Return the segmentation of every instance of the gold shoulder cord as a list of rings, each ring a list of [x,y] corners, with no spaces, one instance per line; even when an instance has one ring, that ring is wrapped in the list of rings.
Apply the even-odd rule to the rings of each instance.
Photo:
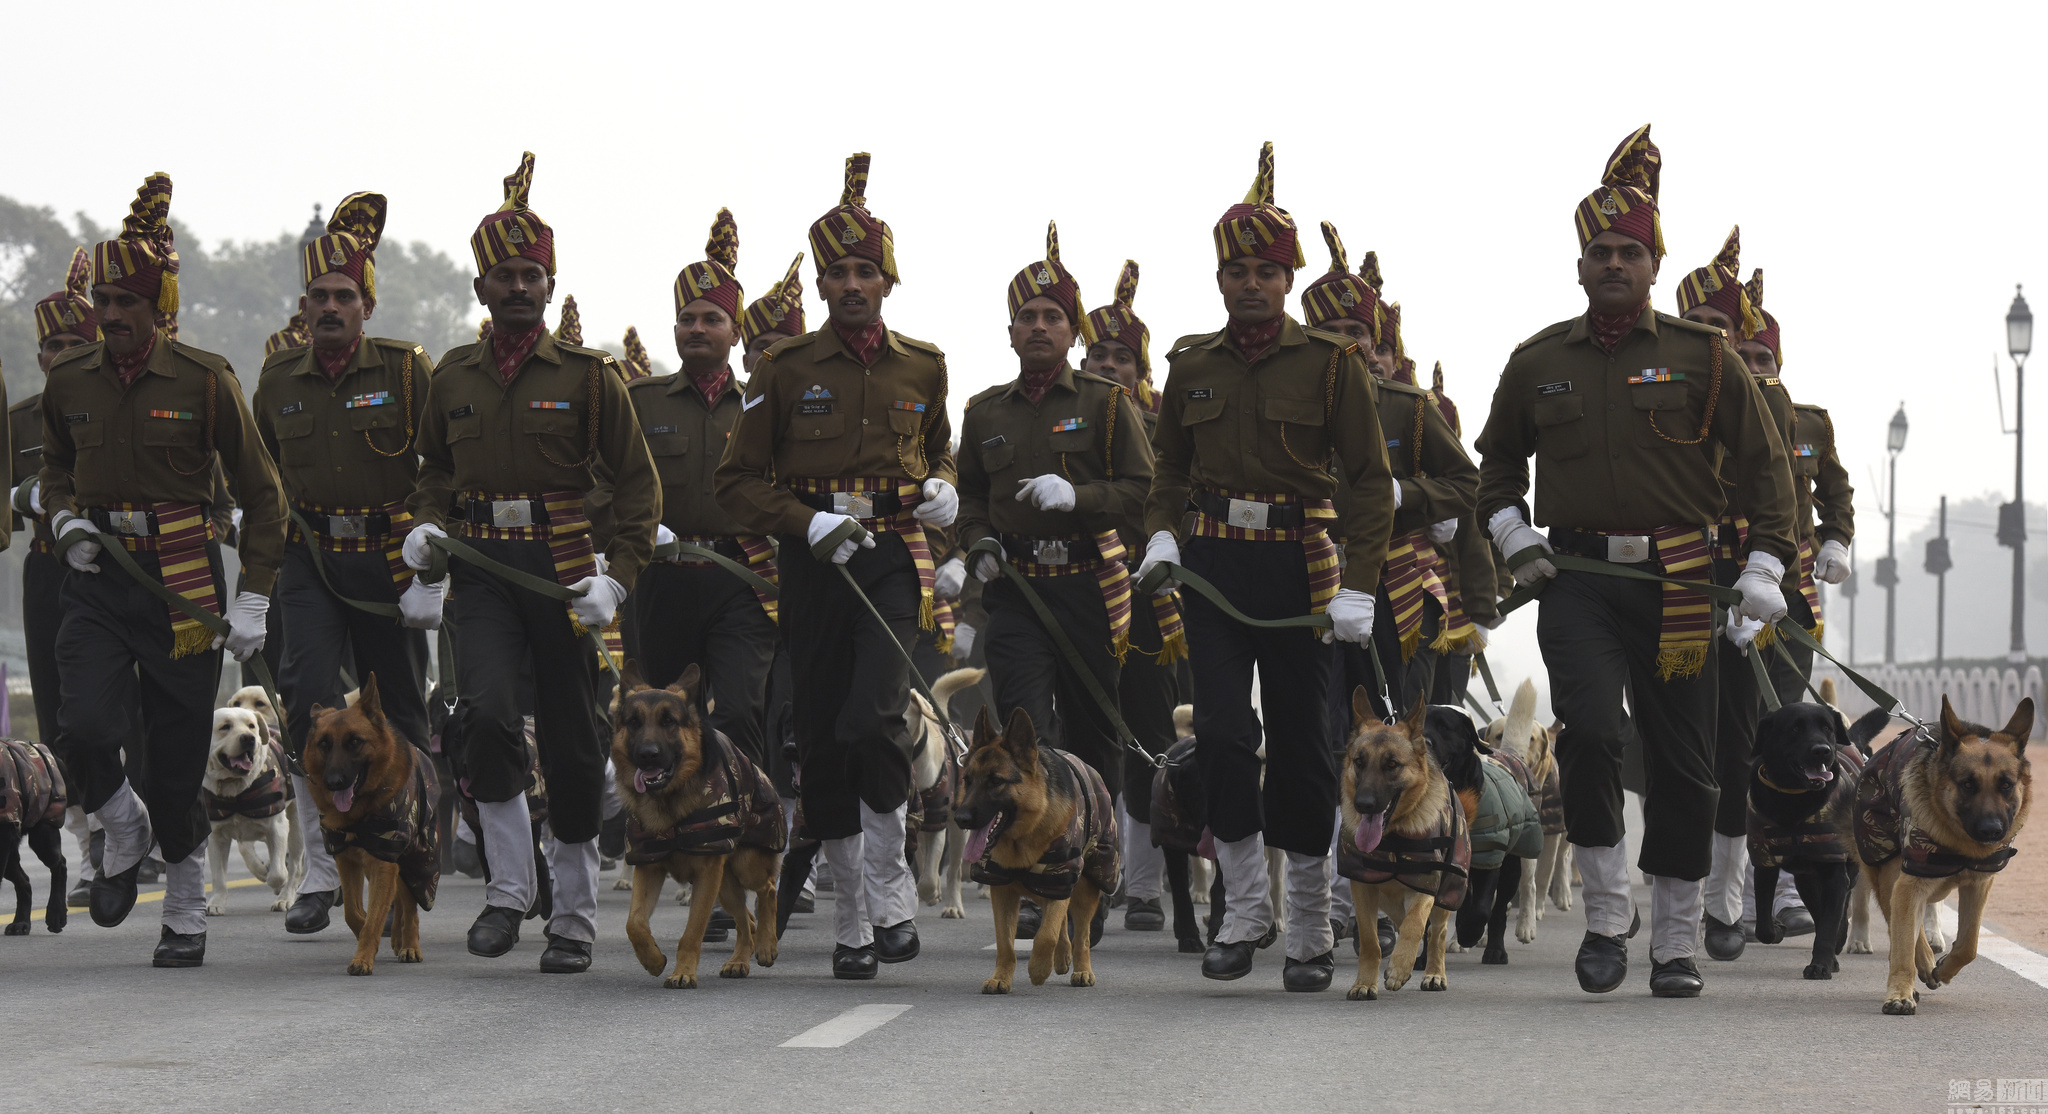
[[[1717,335],[1710,339],[1710,381],[1709,392],[1698,435],[1688,441],[1672,437],[1662,431],[1657,424],[1654,410],[1649,412],[1649,422],[1654,432],[1665,441],[1681,445],[1695,445],[1704,441],[1709,432],[1717,404],[1722,382],[1723,361],[1722,352],[1723,338]]]
[[[583,460],[572,464],[556,460],[548,451],[539,433],[533,434],[538,449],[544,459],[558,467],[570,469],[581,469],[589,467],[597,459],[601,395],[601,365],[594,358],[589,365],[588,380],[587,454]]]
[[[1352,349],[1333,351],[1326,372],[1325,424],[1326,436],[1334,446],[1335,435],[1329,428],[1334,412],[1334,390],[1338,365],[1343,355]],[[1292,449],[1287,438],[1287,423],[1281,422],[1280,427],[1280,437],[1284,451],[1298,466],[1314,471],[1320,471],[1328,467],[1336,458],[1335,448],[1331,447],[1323,462],[1313,464],[1302,460]]]
[[[1124,391],[1120,384],[1112,386],[1108,399],[1104,424],[1104,444],[1103,449],[1106,478],[1114,480],[1113,442],[1118,402]],[[1069,468],[1067,458],[1069,454],[1063,451],[1059,454],[1061,474],[1071,482],[1073,478]]]
[[[925,437],[931,424],[944,407],[947,391],[947,372],[944,355],[936,355],[940,378],[938,397],[928,407],[927,413],[915,438],[917,449],[918,464],[914,466],[905,460],[903,454],[904,442],[913,438],[898,436],[897,456],[900,466],[908,476],[915,480],[922,481],[929,475],[930,468],[924,446]]]
[[[1433,396],[1426,391],[1417,402],[1413,432],[1412,457],[1413,462],[1411,475],[1414,479],[1423,477],[1423,442],[1426,414],[1424,407],[1434,404]]]
[[[178,475],[191,476],[210,468],[217,453],[217,447],[214,443],[217,412],[217,374],[209,367],[206,372],[207,393],[204,408],[203,431],[204,443],[207,451],[203,462],[192,471],[178,469],[172,460],[170,447],[165,448],[166,464]]]
[[[413,402],[414,393],[412,369],[413,365],[413,353],[409,350],[404,354],[401,373],[405,428],[404,441],[398,449],[388,452],[379,449],[373,442],[370,429],[363,430],[363,437],[370,450],[378,456],[389,458],[401,456],[412,449],[414,437]]]

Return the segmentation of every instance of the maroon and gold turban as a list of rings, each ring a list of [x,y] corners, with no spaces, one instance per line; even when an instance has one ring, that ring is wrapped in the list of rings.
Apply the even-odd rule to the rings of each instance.
[[[641,339],[636,327],[629,326],[624,336],[623,343],[624,355],[621,361],[628,382],[652,375],[653,367],[650,355]]]
[[[805,333],[802,303],[803,285],[798,271],[805,255],[800,251],[793,260],[784,277],[761,298],[748,305],[740,318],[742,346],[750,344],[755,337],[771,332],[780,332],[792,337]]]
[[[1046,254],[1043,260],[1026,266],[1010,282],[1006,299],[1010,319],[1014,321],[1025,303],[1035,297],[1046,297],[1055,302],[1075,326],[1079,342],[1086,346],[1094,343],[1096,335],[1083,306],[1077,280],[1060,261],[1056,222],[1049,220],[1046,236]]]
[[[1140,371],[1149,376],[1149,328],[1134,312],[1132,308],[1139,281],[1139,266],[1134,260],[1126,260],[1116,282],[1112,303],[1089,313],[1087,319],[1097,341],[1116,340],[1130,347],[1136,352]]]
[[[1437,361],[1434,365],[1431,390],[1441,412],[1455,434],[1462,439],[1462,428],[1456,406],[1444,392],[1444,377],[1441,361]]]
[[[736,222],[729,209],[721,207],[712,225],[705,249],[705,260],[688,265],[679,272],[673,287],[675,313],[678,317],[686,305],[697,299],[709,300],[733,320],[740,318],[743,301],[742,286],[736,277],[738,238]]]
[[[1649,246],[1659,260],[1665,253],[1657,207],[1661,155],[1649,136],[1651,125],[1646,124],[1621,142],[1609,159],[1600,187],[1584,198],[1577,206],[1575,221],[1582,252],[1598,234],[1611,229]]]
[[[477,334],[477,341],[481,343],[488,340],[492,336],[494,323],[491,317],[487,317],[480,323]]]
[[[90,296],[90,264],[84,248],[74,248],[63,289],[45,297],[34,305],[33,312],[39,346],[53,336],[66,333],[76,335],[89,342],[100,339],[97,319]]]
[[[1297,269],[1305,265],[1295,221],[1287,212],[1274,204],[1274,167],[1273,144],[1269,141],[1262,146],[1255,178],[1242,203],[1231,206],[1218,221],[1213,231],[1219,266],[1239,258],[1259,258]]]
[[[154,301],[158,314],[175,316],[179,307],[177,275],[180,263],[168,217],[173,182],[163,171],[149,175],[139,190],[117,238],[97,244],[93,247],[91,280],[93,285],[110,284]]]
[[[1751,338],[1765,345],[1772,351],[1775,363],[1782,369],[1783,363],[1779,322],[1762,306],[1763,284],[1761,269],[1757,267],[1743,290],[1748,302],[1760,316],[1762,325]]]
[[[505,198],[500,207],[482,220],[470,240],[480,276],[508,258],[524,257],[542,264],[551,277],[557,272],[553,230],[540,216],[529,209],[528,204],[534,169],[534,157],[531,151],[524,153],[518,168],[503,180]]]
[[[1301,296],[1305,324],[1313,328],[1330,321],[1350,317],[1366,324],[1376,344],[1382,329],[1382,310],[1376,289],[1367,279],[1349,272],[1347,253],[1336,228],[1326,220],[1320,227],[1331,257],[1329,270],[1309,285]]]
[[[1703,305],[1719,310],[1735,322],[1739,336],[1730,338],[1737,341],[1751,339],[1763,326],[1763,320],[1739,281],[1739,225],[1731,228],[1718,255],[1706,266],[1688,273],[1679,283],[1677,297],[1681,316]]]
[[[346,197],[336,209],[326,226],[326,234],[303,246],[301,263],[302,285],[309,286],[314,279],[331,272],[339,272],[356,282],[367,305],[374,306],[376,298],[374,256],[386,220],[387,202],[383,195],[359,191]]]
[[[813,224],[809,233],[815,264],[821,274],[835,261],[848,257],[867,259],[877,265],[885,277],[893,283],[900,282],[893,251],[893,238],[889,225],[868,213],[865,195],[871,157],[869,153],[861,152],[848,157],[845,166],[845,180],[840,204]]]
[[[1417,365],[1406,353],[1402,332],[1402,311],[1399,301],[1384,304],[1381,342],[1389,344],[1393,350],[1395,369],[1390,377],[1395,381],[1410,385],[1417,385],[1415,372]]]
[[[583,339],[579,308],[573,295],[566,295],[559,310],[558,327],[552,332],[557,342],[581,347]]]
[[[265,341],[264,350],[265,357],[282,350],[307,347],[311,346],[311,337],[302,312],[295,312],[285,328],[270,335]]]

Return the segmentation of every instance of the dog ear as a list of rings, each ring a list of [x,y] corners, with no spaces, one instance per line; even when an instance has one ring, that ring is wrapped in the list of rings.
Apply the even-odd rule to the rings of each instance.
[[[1425,738],[1424,726],[1428,707],[1427,702],[1418,698],[1402,722],[1405,729],[1412,739],[1421,740]]]
[[[646,689],[647,685],[635,659],[629,657],[620,671],[618,689],[621,694],[628,694]]]
[[[701,672],[697,663],[692,662],[683,671],[676,681],[667,687],[666,691],[684,698],[686,702],[692,700],[701,686]]]
[[[978,749],[990,744],[996,737],[988,712],[988,708],[985,704],[980,707],[973,729],[970,749]]]
[[[1944,693],[1942,706],[1939,750],[1943,757],[1951,755],[1958,749],[1962,738],[1968,731],[1954,713],[1948,696]]]
[[[385,725],[385,718],[378,692],[377,679],[375,672],[370,672],[363,683],[354,706],[361,710],[373,727],[382,730]]]
[[[1028,713],[1021,706],[1013,710],[1003,732],[1003,744],[1021,764],[1029,766],[1035,763],[1038,748],[1034,726]]]
[[[2000,733],[2011,739],[2017,754],[2023,755],[2032,728],[2034,712],[2032,700],[2029,696],[2020,702],[2011,719]]]
[[[1373,714],[1367,690],[1363,685],[1356,685],[1351,699],[1352,717],[1352,724],[1354,731],[1370,722],[1378,722]]]

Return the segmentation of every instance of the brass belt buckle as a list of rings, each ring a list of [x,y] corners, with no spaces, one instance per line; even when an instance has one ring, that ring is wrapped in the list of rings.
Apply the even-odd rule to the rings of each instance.
[[[1070,563],[1069,542],[1065,540],[1033,540],[1032,545],[1034,562],[1041,565],[1066,565]]]
[[[835,512],[857,519],[871,519],[875,517],[874,506],[874,492],[839,492],[832,494],[833,508]]]
[[[367,538],[367,515],[327,515],[328,533],[331,538]]]
[[[146,536],[150,533],[148,523],[148,512],[139,510],[108,511],[110,527],[114,532],[130,536]]]
[[[1227,513],[1228,525],[1245,529],[1262,531],[1267,529],[1272,504],[1268,503],[1233,498],[1228,500]]]
[[[1617,535],[1607,537],[1607,561],[1614,563],[1638,563],[1651,559],[1651,535]]]
[[[499,528],[534,526],[530,500],[500,500],[491,502],[492,514],[491,526]]]

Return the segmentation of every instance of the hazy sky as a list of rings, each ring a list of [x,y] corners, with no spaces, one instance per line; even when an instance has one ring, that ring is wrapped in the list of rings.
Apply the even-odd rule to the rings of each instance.
[[[955,412],[972,391],[1015,375],[1002,300],[1008,277],[1039,257],[1049,216],[1090,305],[1103,303],[1126,256],[1145,270],[1137,305],[1161,354],[1174,337],[1220,327],[1210,226],[1248,187],[1260,141],[1276,142],[1278,201],[1304,225],[1310,279],[1328,262],[1315,225],[1334,220],[1354,257],[1376,249],[1423,374],[1439,359],[1475,437],[1506,354],[1525,336],[1582,310],[1570,213],[1619,139],[1647,119],[1662,150],[1666,260],[1655,304],[1674,313],[1678,278],[1711,258],[1731,224],[1743,225],[1743,268],[1764,267],[1794,397],[1828,405],[1859,488],[1882,462],[1884,426],[1903,398],[1913,429],[1899,472],[1902,538],[1941,494],[2011,493],[2012,439],[2000,436],[1990,371],[2015,283],[2039,279],[2037,306],[2048,311],[2048,227],[2030,197],[2045,187],[2040,72],[2048,25],[2038,5],[1792,5],[1436,5],[1405,15],[1386,5],[967,5],[382,4],[335,7],[210,3],[15,8],[0,85],[10,112],[0,193],[114,224],[149,170],[174,176],[174,216],[212,242],[302,229],[313,205],[369,188],[390,196],[389,238],[425,241],[466,263],[466,239],[525,149],[537,153],[533,205],[557,230],[560,294],[576,294],[590,339],[613,342],[634,323],[667,360],[673,276],[697,258],[717,207],[735,210],[749,298],[780,276],[813,219],[837,202],[844,155],[873,151],[870,208],[893,225],[904,283],[885,307],[890,325],[948,350]],[[1883,544],[1876,502],[1859,492],[1866,559]],[[2048,497],[2048,463],[2033,464],[2030,489]]]

